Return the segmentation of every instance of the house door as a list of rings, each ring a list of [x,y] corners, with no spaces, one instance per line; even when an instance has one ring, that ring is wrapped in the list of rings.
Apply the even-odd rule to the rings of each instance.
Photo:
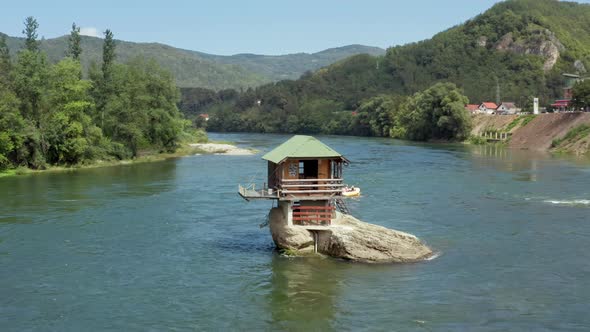
[[[300,160],[299,171],[299,178],[302,179],[317,179],[318,177],[318,160],[302,160],[301,162]]]

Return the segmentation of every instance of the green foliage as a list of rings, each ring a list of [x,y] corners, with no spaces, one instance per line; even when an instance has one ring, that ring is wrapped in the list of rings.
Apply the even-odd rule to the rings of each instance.
[[[509,132],[518,125],[522,120],[522,118],[520,117],[518,117],[514,119],[505,129],[506,132]]]
[[[469,144],[476,145],[483,145],[487,144],[487,140],[483,137],[479,136],[473,136],[473,135],[469,137],[467,141]]]
[[[586,124],[582,124],[571,129],[564,137],[560,139],[556,139],[552,141],[552,147],[555,148],[565,143],[574,142],[586,136],[590,135],[590,126]]]
[[[346,104],[329,99],[297,95],[298,88],[291,86],[298,82],[286,81],[255,90],[250,90],[242,94],[238,100],[231,103],[222,103],[208,109],[212,115],[207,128],[214,131],[245,131],[318,134],[349,134],[365,136],[378,136],[420,140],[440,139],[451,140],[461,140],[466,138],[471,127],[471,120],[463,106],[469,101],[457,87],[450,83],[440,83],[412,97],[381,95],[363,100],[353,113],[345,110]],[[258,99],[261,92],[263,97]]]
[[[468,113],[464,110],[464,105],[468,104],[468,100],[454,84],[450,83],[438,83],[423,92],[416,94],[411,100],[407,107],[407,112],[400,114],[400,122],[406,129],[406,137],[415,140],[445,139],[446,140],[462,140],[468,137],[471,126],[471,122]]]
[[[590,108],[590,79],[586,79],[586,80],[576,83],[573,88],[572,105],[578,108]]]
[[[0,169],[23,167],[42,169],[48,165],[72,165],[91,162],[97,159],[123,159],[138,156],[142,150],[174,152],[180,139],[187,136],[183,131],[190,129],[190,121],[184,120],[176,106],[180,97],[172,75],[152,61],[137,59],[125,65],[113,63],[114,55],[114,42],[109,31],[111,45],[104,48],[110,55],[105,56],[104,73],[97,70],[91,75],[91,80],[82,79],[82,65],[75,58],[80,50],[72,45],[72,56],[63,59],[54,65],[47,64],[45,52],[26,49],[19,51],[14,67],[9,60],[1,62],[2,75],[0,81]],[[25,30],[32,36],[36,36],[36,22],[31,17]],[[6,49],[0,41],[0,61]],[[203,140],[202,134],[195,131],[195,139]],[[102,112],[97,112],[97,102],[102,102]],[[72,34],[79,33],[78,28],[74,25]]]
[[[536,115],[532,114],[528,115],[525,115],[520,118],[522,118],[520,126],[523,127],[527,125],[529,123],[536,118]]]
[[[74,22],[72,25],[72,29],[68,38],[68,47],[66,52],[66,56],[70,56],[75,60],[79,61],[82,51],[81,43],[80,28]]]
[[[96,128],[93,124],[90,115],[94,109],[94,103],[88,94],[91,87],[91,82],[80,79],[81,75],[81,67],[78,61],[66,58],[50,69],[47,93],[49,107],[51,111],[47,114],[44,125],[45,136],[48,144],[47,159],[50,164],[76,164],[83,161],[91,144],[99,144],[101,139],[101,133],[96,133]],[[95,137],[89,137],[89,133],[94,133]]]
[[[104,80],[108,82],[110,79],[113,64],[116,56],[115,54],[116,44],[114,40],[114,36],[112,32],[108,29],[104,32],[105,36],[103,47],[102,66],[102,71]]]
[[[399,128],[399,125],[396,121],[401,108],[406,102],[408,98],[386,95],[380,95],[369,99],[361,104],[357,111],[357,115],[353,121],[353,130],[356,135],[386,137],[390,136],[392,129],[396,134],[391,135],[400,138],[406,135],[399,133],[393,128]]]
[[[37,40],[38,35],[37,30],[39,26],[37,20],[30,16],[25,19],[24,25],[25,23],[25,27],[22,32],[25,36],[25,47],[28,51],[35,52],[39,52],[39,43]]]
[[[6,43],[6,36],[0,36],[0,84],[7,84],[8,79],[12,66],[10,55],[10,51]]]

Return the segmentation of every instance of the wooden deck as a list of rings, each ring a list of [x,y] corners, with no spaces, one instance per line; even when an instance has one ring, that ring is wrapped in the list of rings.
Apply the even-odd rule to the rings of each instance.
[[[345,186],[342,179],[283,179],[277,188],[271,189],[264,187],[261,189],[256,189],[255,185],[251,185],[246,187],[239,185],[238,192],[245,200],[256,199],[298,200],[326,200],[338,197],[342,197],[342,190]]]
[[[239,195],[248,201],[251,199],[279,199],[278,191],[274,190],[269,191],[269,189],[256,189],[254,186],[246,187],[239,185],[238,190]]]

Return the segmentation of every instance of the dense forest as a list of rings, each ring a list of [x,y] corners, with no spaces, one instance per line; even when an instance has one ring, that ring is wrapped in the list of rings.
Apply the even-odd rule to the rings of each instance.
[[[297,80],[286,80],[238,93],[229,91],[183,90],[182,111],[191,116],[201,113],[208,113],[210,118],[206,128],[215,131],[295,132],[388,136],[418,139],[428,137],[419,132],[414,133],[412,127],[400,127],[404,122],[400,120],[415,112],[415,107],[429,107],[424,111],[433,113],[431,122],[437,121],[437,106],[417,102],[421,96],[444,86],[446,90],[464,94],[470,102],[495,101],[499,93],[502,101],[514,102],[526,110],[531,110],[533,97],[539,97],[543,106],[562,96],[563,72],[585,74],[590,62],[590,5],[550,0],[509,0],[496,5],[484,13],[462,24],[435,35],[431,40],[389,48],[385,56],[356,55],[312,73],[307,73]],[[385,123],[370,130],[371,123]],[[440,137],[434,132],[434,138],[448,138],[446,134]],[[440,83],[453,83],[456,89]],[[463,134],[452,138],[460,139]]]
[[[136,58],[125,64],[114,63],[116,45],[111,31],[106,30],[103,48],[102,63],[90,66],[89,79],[83,79],[80,58],[83,51],[80,42],[79,28],[74,24],[68,42],[68,48],[61,61],[55,64],[49,64],[45,53],[40,50],[38,36],[38,23],[33,17],[27,17],[24,30],[25,42],[13,61],[4,36],[0,40],[0,169],[22,166],[40,170],[50,165],[70,165],[90,162],[96,160],[124,159],[136,157],[142,153],[175,150],[186,131],[190,131],[190,121],[184,120],[176,105],[179,99],[179,92],[171,74],[161,68],[153,61]]]

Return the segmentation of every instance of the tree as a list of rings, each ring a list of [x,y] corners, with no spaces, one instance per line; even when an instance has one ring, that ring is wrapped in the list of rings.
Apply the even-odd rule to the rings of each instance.
[[[405,126],[407,137],[414,140],[428,140],[432,139],[461,140],[468,137],[471,127],[471,121],[467,113],[464,108],[464,105],[468,104],[468,100],[454,84],[450,83],[437,83],[425,91],[415,94],[410,100],[405,113],[400,114],[401,117],[400,122]]]
[[[107,29],[104,33],[105,37],[103,47],[103,57],[102,70],[103,76],[105,83],[109,83],[110,78],[112,70],[112,66],[114,62],[115,58],[115,52],[116,44],[114,40],[114,36],[111,30]]]
[[[363,102],[357,110],[357,116],[355,117],[354,124],[355,130],[360,134],[382,137],[386,137],[390,135],[390,131],[393,121],[394,114],[399,104],[403,102],[403,98],[386,95],[380,95]]]
[[[9,77],[12,66],[9,49],[6,43],[6,36],[2,35],[0,38],[0,84],[8,84],[9,80]]]
[[[80,60],[80,56],[82,52],[81,44],[80,27],[76,26],[75,22],[72,25],[72,29],[70,35],[68,39],[68,49],[66,52],[66,56],[69,56],[78,61]]]
[[[115,55],[115,50],[116,46],[113,33],[108,29],[104,32],[105,36],[103,47],[103,60],[101,68],[101,76],[96,77],[97,81],[95,81],[96,85],[96,91],[95,93],[97,101],[97,108],[100,112],[100,127],[104,129],[105,108],[109,98],[111,98],[114,92],[113,70]]]
[[[39,52],[39,43],[37,40],[38,34],[37,36],[37,31],[39,24],[34,17],[30,16],[25,19],[24,25],[25,23],[25,27],[22,32],[25,36],[25,49],[26,49],[32,52]]]
[[[41,114],[43,106],[43,100],[46,95],[45,92],[47,76],[47,64],[44,53],[34,52],[26,49],[19,52],[17,61],[13,71],[14,83],[14,89],[21,102],[21,112],[24,117],[34,121],[37,127],[40,127]]]
[[[590,107],[590,79],[586,79],[586,80],[578,82],[574,85],[572,93],[572,105],[577,108],[586,108]]]
[[[53,164],[76,164],[83,160],[84,156],[92,143],[98,144],[92,140],[100,139],[102,135],[98,131],[98,137],[89,138],[89,133],[97,132],[89,115],[94,106],[88,92],[91,86],[91,82],[80,79],[82,70],[80,63],[74,59],[66,58],[55,65],[50,69],[47,92],[50,111],[45,120],[44,134],[48,143],[47,161]]]

